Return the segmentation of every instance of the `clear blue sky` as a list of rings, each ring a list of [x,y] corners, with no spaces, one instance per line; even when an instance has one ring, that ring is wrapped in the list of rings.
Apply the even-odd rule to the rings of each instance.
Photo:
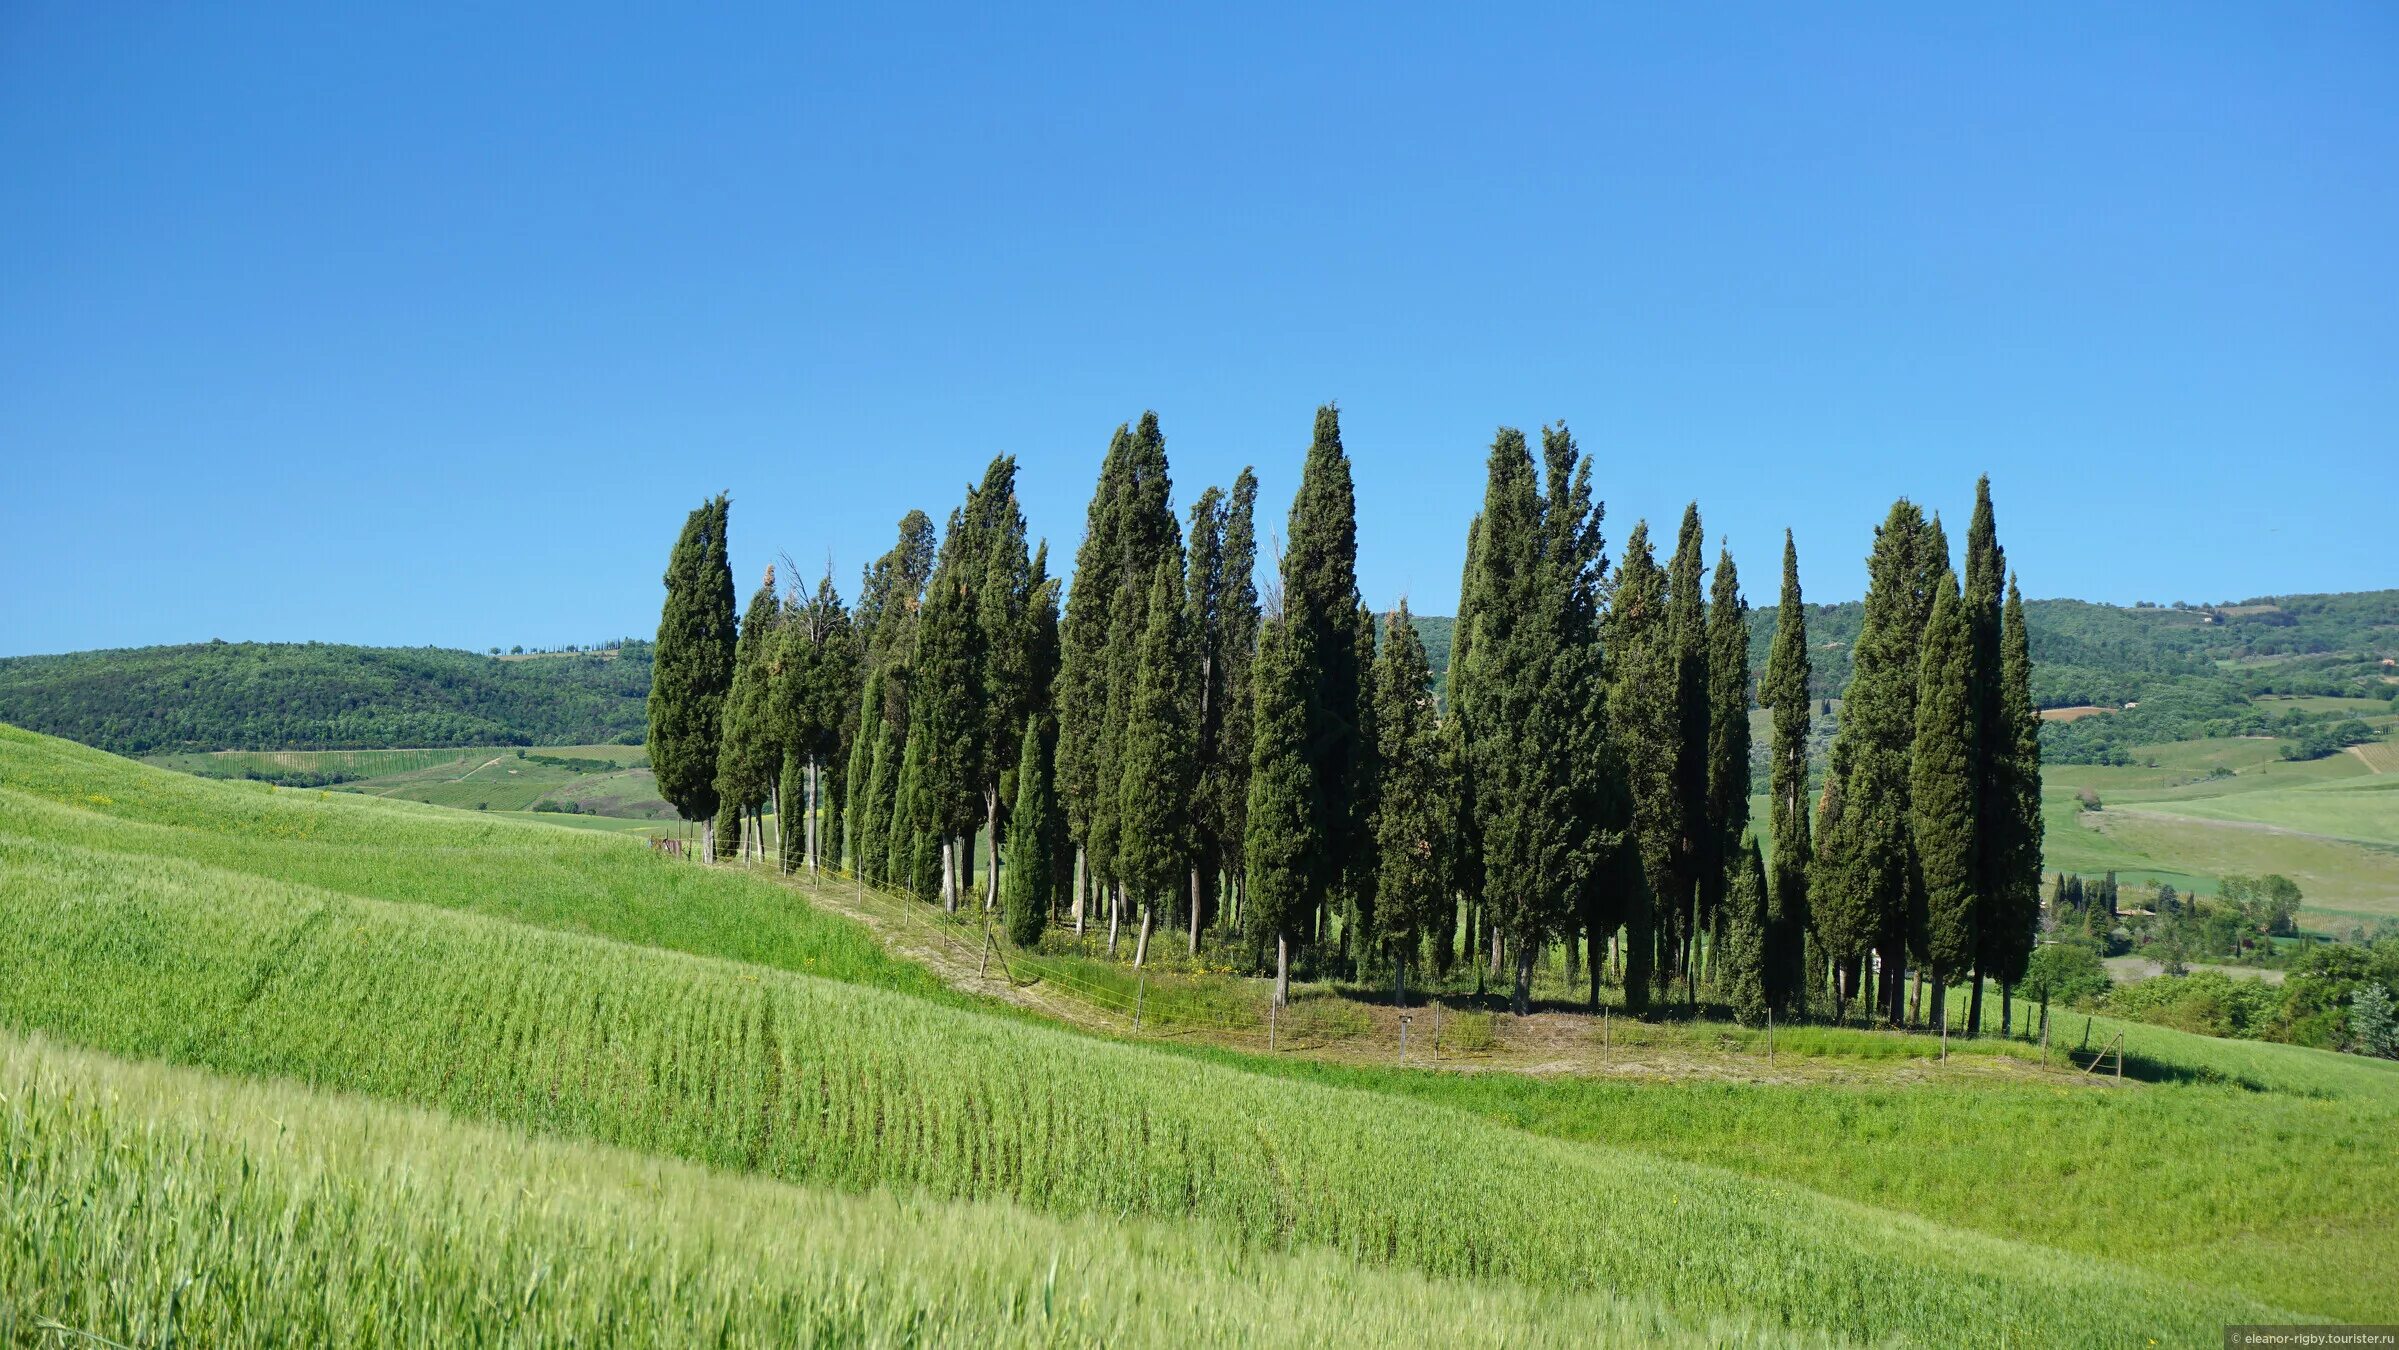
[[[1448,612],[1493,427],[1566,418],[1595,458],[1612,541],[1695,498],[1770,602],[1782,527],[1797,529],[1811,599],[1857,597],[1871,528],[1900,493],[1960,518],[1978,471],[1994,473],[2003,539],[2030,595],[2194,600],[2399,583],[2399,6],[2374,4],[1834,6],[1556,8],[1401,17],[1394,6],[1116,7],[1016,16],[1016,6],[575,6],[111,5],[13,0],[0,27],[0,653],[239,637],[483,645],[579,642],[654,628],[664,556],[687,509],[729,488],[741,588],[777,553],[836,566],[845,593],[909,506],[941,516],[995,451],[1018,454],[1032,527],[1070,557],[1109,430],[1148,407],[1162,413],[1181,504],[1254,461],[1278,532],[1317,402],[1339,400],[1357,474],[1366,598]]]

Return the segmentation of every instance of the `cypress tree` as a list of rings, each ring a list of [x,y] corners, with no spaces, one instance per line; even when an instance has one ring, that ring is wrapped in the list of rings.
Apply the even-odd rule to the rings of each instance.
[[[1843,1020],[1849,1000],[1864,997],[1865,956],[1875,937],[1875,915],[1859,861],[1865,852],[1860,827],[1845,808],[1844,785],[1849,779],[1849,747],[1836,739],[1817,807],[1813,834],[1816,850],[1810,861],[1807,876],[1809,906],[1819,953],[1831,970],[1836,1023]]]
[[[1302,902],[1312,927],[1327,911],[1336,887],[1354,873],[1355,853],[1365,843],[1356,810],[1364,750],[1359,737],[1364,687],[1356,643],[1356,527],[1354,490],[1334,405],[1317,410],[1314,435],[1292,507],[1281,577],[1287,660],[1303,683],[1306,718],[1303,743],[1309,771],[1319,788],[1309,804],[1318,815],[1309,834],[1319,842]]]
[[[1045,926],[1055,886],[1055,841],[1064,828],[1051,782],[1049,743],[1038,716],[1029,716],[1021,735],[1014,800],[1010,810],[1006,869],[1001,886],[1003,918],[1011,941],[1022,948],[1036,945]]]
[[[975,585],[979,574],[981,512],[978,492],[970,487],[968,500],[950,515],[918,621],[910,684],[909,752],[917,757],[919,797],[913,806],[916,829],[935,838],[940,862],[939,892],[945,909],[955,913],[965,879],[958,844],[975,828],[982,803],[985,698],[982,683],[982,638],[975,620]]]
[[[1673,800],[1675,837],[1665,876],[1665,913],[1672,920],[1669,975],[1682,974],[1687,1005],[1696,1005],[1695,966],[1700,932],[1714,915],[1702,909],[1702,900],[1713,900],[1705,883],[1720,852],[1711,840],[1709,777],[1710,717],[1706,624],[1701,585],[1705,541],[1696,502],[1687,505],[1667,572],[1666,618],[1667,640],[1673,652],[1673,684],[1676,706]]]
[[[1763,1023],[1772,1005],[1768,990],[1768,934],[1770,922],[1764,864],[1754,838],[1746,835],[1732,846],[1723,925],[1722,974],[1717,983],[1723,988],[1737,1020],[1752,1027]]]
[[[1769,821],[1774,850],[1765,963],[1769,1004],[1787,1015],[1806,1011],[1806,990],[1816,974],[1804,958],[1809,927],[1808,869],[1814,850],[1809,818],[1807,746],[1812,718],[1806,624],[1794,540],[1787,529],[1776,627],[1759,701],[1772,712]]]
[[[1254,669],[1256,691],[1245,847],[1245,908],[1254,930],[1275,949],[1275,1004],[1288,1003],[1290,950],[1297,926],[1309,909],[1322,842],[1318,784],[1307,753],[1308,701],[1312,683],[1295,655],[1287,621],[1278,615],[1263,626]]]
[[[690,513],[671,555],[663,581],[667,592],[654,649],[653,683],[648,700],[647,750],[660,794],[685,820],[712,821],[720,804],[715,787],[724,702],[732,683],[737,633],[726,537],[730,498],[721,494]]]
[[[1186,907],[1188,952],[1196,954],[1223,857],[1221,850],[1231,806],[1225,796],[1233,780],[1224,766],[1228,663],[1225,604],[1229,579],[1225,569],[1226,506],[1223,492],[1210,486],[1192,506],[1186,538],[1185,628],[1193,670],[1187,682],[1185,712],[1193,751],[1195,782],[1192,804],[1189,892]]]
[[[879,669],[907,660],[914,647],[915,624],[935,558],[936,540],[932,520],[921,510],[911,510],[899,521],[896,544],[864,572],[854,621],[865,665]]]
[[[1627,894],[1623,905],[1626,941],[1623,977],[1627,1012],[1646,1010],[1658,967],[1659,947],[1672,938],[1667,913],[1683,826],[1676,778],[1682,744],[1677,660],[1667,621],[1665,575],[1656,565],[1645,521],[1637,523],[1627,540],[1611,599],[1607,635],[1613,665],[1608,720],[1630,807],[1628,836],[1617,870]]]
[[[1392,963],[1396,1004],[1405,1007],[1407,965],[1420,949],[1427,931],[1446,920],[1451,872],[1446,855],[1448,811],[1442,740],[1433,697],[1433,680],[1423,644],[1404,602],[1387,619],[1375,669],[1374,692],[1378,774],[1374,850],[1378,858],[1376,912],[1381,942]]]
[[[1254,520],[1257,480],[1247,465],[1235,478],[1223,519],[1222,575],[1215,659],[1221,669],[1222,712],[1218,726],[1216,751],[1206,769],[1205,797],[1212,803],[1215,862],[1238,892],[1244,864],[1254,701],[1254,669],[1261,622],[1260,601],[1256,583],[1257,550]]]
[[[722,807],[750,824],[749,836],[763,858],[764,834],[758,810],[772,795],[781,767],[782,749],[771,692],[780,603],[776,592],[774,570],[770,564],[747,608],[737,638],[734,674],[724,707],[716,788]]]
[[[1356,609],[1352,629],[1355,669],[1360,673],[1356,723],[1357,748],[1346,833],[1349,838],[1348,861],[1340,883],[1344,904],[1340,941],[1345,961],[1353,965],[1357,981],[1366,981],[1366,966],[1380,926],[1376,908],[1378,860],[1374,846],[1380,782],[1373,674],[1377,660],[1377,623],[1370,609],[1361,603]]]
[[[1944,1022],[1946,985],[1971,970],[1978,948],[1977,807],[1980,729],[1975,716],[1970,628],[1954,575],[1943,573],[1921,645],[1910,799],[1916,852],[1926,900],[1925,949],[1930,968],[1934,1022]]]
[[[1996,937],[2004,928],[2010,864],[2006,841],[2015,804],[2007,783],[2012,733],[2005,720],[2000,652],[2001,604],[2005,573],[2004,553],[1997,541],[1988,474],[1979,479],[1967,537],[1962,603],[1968,639],[1966,686],[1970,712],[1976,728],[1976,755],[1973,771],[1976,823],[1976,852],[1972,862],[1972,883],[1980,922],[1973,964],[1966,1036],[1978,1035],[1981,1022],[1983,980],[1997,962]]]
[[[1708,728],[1706,863],[1701,872],[1704,907],[1716,911],[1743,865],[1742,840],[1748,832],[1751,742],[1749,717],[1749,608],[1740,591],[1737,571],[1728,547],[1720,547],[1706,618]],[[1754,935],[1763,950],[1767,930],[1761,925]]]
[[[903,747],[900,730],[887,715],[886,670],[869,667],[861,698],[859,743],[852,762],[853,796],[857,806],[852,832],[851,868],[869,884],[887,884],[893,879],[890,867],[890,833],[896,802]]]
[[[1998,815],[1994,829],[1984,839],[1985,854],[1995,860],[1986,893],[1992,920],[1984,929],[1984,969],[2002,985],[2004,1026],[2013,986],[2025,977],[2039,925],[2043,824],[2040,808],[2040,719],[2031,694],[2031,662],[2020,594],[2013,576],[2008,582],[2000,632],[2000,728],[1997,740],[1985,747],[2001,769],[1994,790],[2008,809]]]
[[[1140,923],[1134,964],[1143,965],[1156,913],[1187,874],[1190,860],[1191,802],[1197,774],[1187,712],[1191,671],[1181,570],[1172,556],[1158,564],[1150,590],[1147,617],[1136,653],[1135,685],[1121,750],[1118,864],[1122,881],[1138,901]]]
[[[1450,786],[1448,884],[1453,897],[1452,910],[1432,933],[1434,971],[1446,979],[1457,956],[1457,934],[1465,933],[1464,957],[1474,964],[1484,878],[1471,754],[1472,654],[1477,623],[1476,589],[1480,583],[1480,543],[1483,521],[1479,511],[1470,523],[1449,661],[1444,678],[1446,692],[1441,727],[1444,778]]]
[[[978,691],[981,702],[981,742],[978,752],[987,851],[994,864],[986,894],[986,909],[997,903],[1003,775],[1020,760],[1019,737],[1038,700],[1035,685],[1041,637],[1035,606],[1037,584],[1028,551],[1026,525],[1016,493],[1016,462],[1010,455],[994,458],[974,498],[981,516],[975,533],[981,546],[974,618],[979,651]]]
[[[1130,475],[1131,428],[1121,424],[1111,439],[1087,513],[1086,533],[1076,555],[1075,571],[1059,626],[1059,664],[1057,680],[1058,738],[1055,766],[1058,793],[1076,851],[1072,900],[1077,933],[1082,933],[1087,909],[1086,882],[1103,817],[1113,810],[1112,792],[1105,804],[1099,789],[1101,750],[1107,718],[1113,607],[1118,586],[1121,556],[1119,520],[1124,510]]]
[[[851,619],[828,572],[808,599],[787,605],[775,682],[775,698],[790,786],[781,808],[798,828],[786,828],[784,854],[794,867],[803,861],[812,871],[820,867],[827,837],[833,837],[830,802],[841,794],[826,791],[824,768],[842,756],[844,731],[859,711],[858,655]]]
[[[1907,1017],[1901,976],[1921,917],[1909,797],[1921,644],[1931,586],[1923,574],[1926,559],[1945,556],[1945,540],[1915,505],[1901,498],[1876,532],[1860,634],[1853,649],[1852,675],[1843,706],[1836,760],[1843,774],[1838,824],[1819,836],[1836,854],[1826,880],[1843,894],[1814,896],[1830,956],[1854,964],[1862,953],[1850,920],[1861,920],[1867,931],[1862,941],[1880,951],[1883,959],[1880,999],[1885,1016],[1898,1023]]]

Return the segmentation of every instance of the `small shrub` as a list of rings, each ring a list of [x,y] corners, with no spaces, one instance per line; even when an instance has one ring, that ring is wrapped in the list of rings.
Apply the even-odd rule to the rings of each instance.
[[[1437,1047],[1444,1051],[1461,1054],[1484,1054],[1495,1048],[1497,1041],[1492,1014],[1468,1012],[1446,1018],[1442,1021]]]

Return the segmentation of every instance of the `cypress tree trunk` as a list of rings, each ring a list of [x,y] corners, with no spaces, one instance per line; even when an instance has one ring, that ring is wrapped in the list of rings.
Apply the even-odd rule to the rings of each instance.
[[[1513,1008],[1517,1015],[1526,1015],[1530,1013],[1529,997],[1537,944],[1521,939],[1516,942],[1514,955]]]
[[[1287,933],[1278,931],[1276,935],[1276,976],[1273,1001],[1277,1007],[1288,1005],[1289,975],[1289,946]]]
[[[2002,983],[2002,1010],[2003,1040],[2012,1036],[2012,986]]]
[[[1137,970],[1145,964],[1147,947],[1152,930],[1153,916],[1153,905],[1145,900],[1140,907],[1140,921],[1137,935],[1136,950],[1133,964]]]
[[[955,867],[955,847],[953,838],[945,835],[941,841],[941,897],[946,912],[955,914],[957,905],[957,879]]]
[[[986,830],[989,864],[984,907],[987,914],[996,907],[998,900],[1000,864],[1001,856],[998,815],[999,791],[996,781],[986,788]]]
[[[1570,927],[1564,938],[1564,980],[1567,986],[1571,987],[1578,982],[1580,973],[1580,932]]]
[[[1075,851],[1072,891],[1072,902],[1074,929],[1078,938],[1084,935],[1087,904],[1087,878],[1084,849],[1078,845]]]
[[[1969,998],[1968,1023],[1964,1031],[1966,1038],[1977,1037],[1982,1017],[1983,969],[1979,954],[1972,970],[1972,986]]]
[[[1199,945],[1202,908],[1201,904],[1202,884],[1200,868],[1195,865],[1190,871],[1190,899],[1189,954],[1196,956]]]
[[[1121,882],[1108,883],[1109,903],[1109,930],[1107,952],[1111,959],[1116,953],[1123,896],[1123,890]]]

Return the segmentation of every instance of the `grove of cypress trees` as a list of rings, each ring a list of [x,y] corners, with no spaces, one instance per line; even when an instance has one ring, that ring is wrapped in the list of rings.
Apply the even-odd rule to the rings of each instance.
[[[778,737],[771,694],[773,653],[778,644],[779,597],[776,592],[774,570],[770,564],[748,606],[737,636],[734,677],[724,706],[716,788],[721,807],[748,823],[747,839],[763,857],[764,839],[760,809],[773,793],[781,768],[782,740]]]
[[[1977,955],[1979,892],[1977,870],[1979,735],[1972,684],[1972,637],[1954,575],[1945,572],[1935,588],[1935,599],[1922,640],[1910,785],[1910,805],[1917,860],[1925,896],[1925,952],[1931,972],[1933,1021],[1944,1023],[1946,985],[1971,971]]]
[[[1010,940],[1022,948],[1036,944],[1046,923],[1055,886],[1056,840],[1064,830],[1051,780],[1050,749],[1038,715],[1032,715],[1022,729],[1013,803],[1009,815],[1007,863],[1001,886],[1003,920]]]
[[[1787,1015],[1806,1011],[1806,992],[1820,975],[1805,963],[1808,928],[1808,870],[1814,851],[1809,818],[1807,748],[1812,718],[1807,630],[1794,540],[1787,529],[1776,626],[1759,700],[1771,713],[1769,828],[1774,848],[1765,965],[1769,1004]]]
[[[1144,965],[1155,916],[1189,872],[1191,825],[1190,804],[1197,778],[1186,691],[1191,677],[1189,641],[1185,631],[1184,584],[1176,558],[1169,556],[1157,565],[1150,591],[1147,617],[1136,653],[1134,690],[1119,757],[1121,767],[1118,862],[1121,879],[1138,903],[1140,927],[1134,965]]]
[[[1749,821],[1750,758],[1748,606],[1740,591],[1737,571],[1728,547],[1720,547],[1706,619],[1708,727],[1706,864],[1701,871],[1704,908],[1715,911],[1744,862],[1741,856]],[[1761,924],[1755,935],[1762,952],[1768,930]]]
[[[1428,929],[1448,919],[1450,874],[1446,856],[1448,807],[1441,736],[1434,703],[1432,676],[1423,643],[1404,602],[1386,620],[1375,669],[1374,692],[1378,774],[1374,847],[1378,859],[1376,909],[1379,938],[1392,963],[1396,1004],[1405,1007],[1407,965],[1420,949]]]
[[[728,497],[721,494],[691,512],[674,547],[663,581],[667,592],[654,649],[653,682],[648,698],[647,750],[660,794],[685,820],[712,821],[718,812],[717,762],[724,703],[732,684],[737,636],[734,588],[727,552]]]

